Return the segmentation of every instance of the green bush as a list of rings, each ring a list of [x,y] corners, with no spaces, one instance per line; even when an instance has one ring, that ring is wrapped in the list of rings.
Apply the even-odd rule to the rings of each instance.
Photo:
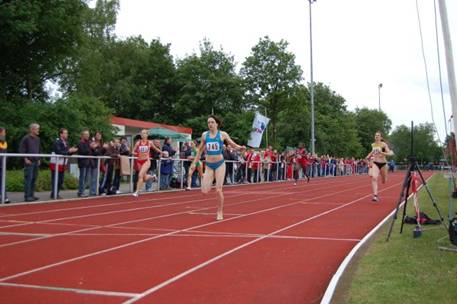
[[[6,188],[8,192],[20,192],[24,191],[24,174],[23,170],[8,170],[6,174]],[[39,171],[38,178],[36,182],[36,192],[47,191],[51,191],[51,171],[44,169]],[[65,174],[63,189],[78,189],[78,179],[67,172]]]

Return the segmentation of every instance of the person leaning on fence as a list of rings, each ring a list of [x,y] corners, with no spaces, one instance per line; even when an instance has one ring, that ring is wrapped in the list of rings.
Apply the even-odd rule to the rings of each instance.
[[[36,157],[24,157],[24,198],[26,202],[30,202],[38,200],[39,198],[35,196],[35,186],[38,175],[38,172],[40,164],[40,158]],[[19,150],[20,154],[40,154],[41,150],[40,145],[40,140],[39,136],[40,128],[39,124],[35,123],[29,124],[29,134],[23,137],[20,143]]]
[[[64,180],[64,173],[67,168],[68,158],[61,158],[51,157],[50,163],[51,177],[51,188],[52,188],[50,196],[51,199],[58,198],[56,199],[61,199],[59,193],[62,187]],[[68,141],[68,130],[62,127],[59,131],[59,137],[54,141],[52,151],[53,154],[62,155],[69,155],[77,152],[79,150],[75,147],[69,147]],[[56,168],[58,172],[57,191],[55,191],[55,172]]]
[[[109,195],[116,194],[116,191],[119,190],[120,180],[120,158],[119,160],[120,152],[120,143],[119,139],[112,139],[105,147],[105,154],[103,155],[111,158],[104,160],[104,165],[105,171],[101,182],[100,189],[100,194],[105,194]]]
[[[0,154],[3,153],[7,153],[7,147],[8,147],[6,139],[6,129],[2,127],[0,127]],[[4,182],[2,171],[3,173],[3,157],[0,157],[0,195],[3,188],[3,180]],[[10,201],[7,196],[6,189],[6,184],[5,186],[5,199],[4,203],[10,203]]]

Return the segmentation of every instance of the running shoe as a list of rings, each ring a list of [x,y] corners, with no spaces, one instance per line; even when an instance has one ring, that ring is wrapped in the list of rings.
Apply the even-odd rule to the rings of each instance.
[[[216,220],[219,220],[217,221],[222,220],[223,220],[223,214],[224,213],[220,212],[221,213],[217,212]]]
[[[378,195],[374,195],[372,199],[373,202],[379,202],[379,198]]]
[[[186,187],[185,190],[187,191],[191,191],[191,187]]]
[[[131,194],[135,197],[138,197],[139,196],[138,192],[134,192]]]

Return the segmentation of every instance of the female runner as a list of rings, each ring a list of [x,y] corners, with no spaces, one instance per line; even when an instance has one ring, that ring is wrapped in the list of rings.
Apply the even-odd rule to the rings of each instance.
[[[371,183],[372,187],[373,195],[372,201],[379,202],[378,191],[378,176],[381,175],[382,183],[385,183],[387,179],[387,161],[386,156],[390,156],[393,155],[393,151],[389,149],[388,145],[383,141],[381,132],[379,131],[375,133],[375,141],[372,145],[372,151],[368,154],[367,158],[369,161],[369,176],[371,176]]]
[[[147,172],[151,165],[150,157],[150,153],[151,149],[161,153],[163,152],[158,148],[150,141],[148,139],[148,130],[144,129],[140,133],[142,138],[136,142],[133,151],[133,155],[137,157],[134,162],[134,169],[139,172],[138,175],[138,179],[136,187],[136,191],[132,193],[133,196],[138,197],[138,192],[142,187],[144,182],[155,177],[147,174]]]
[[[207,122],[209,131],[204,132],[201,138],[201,142],[194,160],[189,170],[193,171],[203,152],[206,148],[206,167],[202,182],[202,192],[206,194],[210,191],[214,178],[216,181],[216,191],[218,195],[219,204],[216,217],[217,220],[223,220],[223,211],[224,197],[222,189],[225,177],[225,164],[222,152],[223,141],[226,141],[229,145],[238,150],[244,150],[245,146],[240,146],[233,141],[227,133],[217,129],[221,126],[221,122],[215,115],[209,115]]]

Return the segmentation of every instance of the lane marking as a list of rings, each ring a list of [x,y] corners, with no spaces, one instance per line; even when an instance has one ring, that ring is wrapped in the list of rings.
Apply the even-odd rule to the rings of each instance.
[[[79,294],[84,294],[104,296],[124,297],[131,298],[138,295],[137,293],[118,292],[112,291],[91,290],[87,289],[70,288],[60,287],[49,286],[37,285],[28,284],[10,283],[0,282],[0,286],[11,287],[26,288],[57,291],[69,292]]]

